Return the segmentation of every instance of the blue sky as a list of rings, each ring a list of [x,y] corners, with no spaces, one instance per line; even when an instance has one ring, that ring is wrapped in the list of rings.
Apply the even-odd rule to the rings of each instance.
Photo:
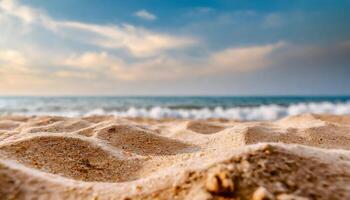
[[[0,88],[0,95],[323,95],[350,95],[350,37],[349,14],[350,1],[279,0],[273,1],[232,1],[227,0],[215,1],[192,1],[178,0],[174,1],[154,0],[141,1],[73,0],[48,1],[36,0],[0,0],[0,74],[2,81]]]

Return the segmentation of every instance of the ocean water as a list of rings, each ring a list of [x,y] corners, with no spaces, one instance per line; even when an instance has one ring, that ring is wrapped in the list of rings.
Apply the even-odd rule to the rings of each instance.
[[[330,97],[326,96],[314,97],[301,96],[295,97],[276,96],[270,97],[218,97],[212,96],[210,97],[0,97],[0,115],[48,115],[67,116],[74,117],[79,116],[102,115],[111,115],[127,117],[148,117],[157,119],[166,117],[179,118],[199,119],[216,118],[247,120],[273,120],[282,118],[291,115],[295,115],[305,113],[350,114],[350,96],[336,96]]]

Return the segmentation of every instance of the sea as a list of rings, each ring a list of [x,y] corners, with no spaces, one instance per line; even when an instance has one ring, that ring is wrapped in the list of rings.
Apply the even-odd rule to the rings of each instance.
[[[34,96],[4,96],[0,98],[0,115],[24,115],[29,116],[52,115],[59,116],[78,117],[96,115],[111,115],[125,117],[146,117],[158,119],[165,118],[198,119],[218,118],[244,120],[276,120],[287,116],[296,115],[304,113],[312,113],[321,114],[321,113],[345,115],[350,114],[350,96],[175,96],[89,96],[62,96],[58,97]]]

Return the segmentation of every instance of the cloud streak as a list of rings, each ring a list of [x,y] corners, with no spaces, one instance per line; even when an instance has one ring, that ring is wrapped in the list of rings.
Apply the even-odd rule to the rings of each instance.
[[[63,22],[57,24],[64,29],[71,29],[79,31],[83,31],[86,33],[93,33],[93,35],[89,35],[88,39],[84,39],[84,42],[98,46],[110,49],[125,49],[129,51],[133,56],[140,57],[145,57],[150,56],[161,53],[163,50],[178,49],[190,46],[196,43],[195,39],[183,37],[178,37],[170,35],[160,33],[156,33],[142,28],[131,25],[125,24],[121,26],[113,25],[115,26],[103,26],[99,25],[82,23],[78,22]],[[79,40],[81,38],[81,34],[77,33],[75,34],[69,34],[68,37],[72,37]]]
[[[22,20],[27,23],[31,23],[35,21],[38,16],[37,15],[37,11],[31,8],[17,4],[17,2],[12,0],[2,0],[0,3],[0,9],[7,14],[20,18]]]
[[[188,37],[175,36],[168,34],[154,32],[141,27],[137,27],[129,24],[117,25],[102,25],[78,22],[76,21],[62,21],[56,20],[45,14],[41,11],[30,7],[21,5],[13,0],[2,0],[0,3],[0,9],[6,14],[17,18],[28,24],[38,24],[49,30],[74,40],[104,48],[115,49],[124,49],[131,53],[131,55],[138,57],[152,56],[160,53],[165,50],[178,49],[185,48],[194,44],[198,41],[198,40]]]
[[[215,69],[219,71],[221,70],[226,71],[250,71],[269,66],[269,65],[273,64],[273,59],[269,59],[269,57],[273,52],[282,47],[287,46],[282,42],[277,42],[279,43],[257,46],[244,47],[236,48],[230,48],[217,52],[216,52],[211,55],[210,62]]]
[[[279,43],[258,46],[254,46],[234,48],[225,49],[221,51],[211,53],[207,58],[203,58],[199,61],[195,60],[176,59],[168,55],[163,55],[129,63],[122,59],[109,54],[106,52],[86,52],[80,55],[73,55],[63,62],[68,66],[93,70],[97,73],[109,75],[119,80],[130,81],[153,80],[172,80],[196,76],[209,76],[228,73],[245,72],[254,71],[272,65],[274,61],[269,59],[275,51],[286,46],[286,44],[282,42],[277,42]]]
[[[0,62],[2,65],[3,66],[13,67],[14,66],[24,66],[27,62],[26,58],[19,52],[14,50],[8,49],[4,49],[6,50],[0,50]]]
[[[157,19],[157,16],[156,16],[148,11],[144,9],[140,10],[134,13],[134,15],[142,19],[150,21],[153,21]]]

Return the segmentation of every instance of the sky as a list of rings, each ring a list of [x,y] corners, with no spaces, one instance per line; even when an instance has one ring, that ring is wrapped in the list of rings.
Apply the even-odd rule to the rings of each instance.
[[[174,1],[150,0],[111,1],[107,0],[0,0],[0,95],[350,95],[350,0],[263,0],[178,0]]]

